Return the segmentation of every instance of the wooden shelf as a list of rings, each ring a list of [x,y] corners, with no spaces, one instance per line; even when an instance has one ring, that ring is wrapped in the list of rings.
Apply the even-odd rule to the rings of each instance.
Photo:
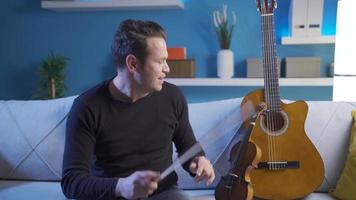
[[[166,81],[174,84],[180,86],[264,86],[264,78],[233,78],[229,79],[213,78],[167,78]],[[333,78],[279,78],[279,86],[333,86]]]
[[[49,0],[41,0],[41,8],[48,9],[56,11],[68,11],[91,10],[130,10],[137,9],[135,10],[142,9],[180,9],[184,8],[184,4],[183,4],[182,0],[104,0],[99,0],[95,1],[91,0]]]
[[[309,44],[330,44],[335,43],[335,36],[331,36],[332,35],[328,36],[310,37],[282,37],[281,45],[292,45]]]

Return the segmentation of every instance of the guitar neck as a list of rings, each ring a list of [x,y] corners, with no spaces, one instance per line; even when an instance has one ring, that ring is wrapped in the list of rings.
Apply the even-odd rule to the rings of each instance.
[[[281,111],[280,101],[279,80],[279,75],[277,63],[276,47],[275,36],[274,17],[273,13],[268,13],[266,14],[262,14],[261,17],[262,40],[263,60],[264,85],[265,102],[266,102],[269,110]]]

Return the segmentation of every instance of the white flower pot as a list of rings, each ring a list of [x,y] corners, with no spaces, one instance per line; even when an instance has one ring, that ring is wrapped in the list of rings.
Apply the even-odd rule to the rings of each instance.
[[[219,51],[217,57],[217,73],[218,77],[223,78],[232,78],[234,74],[234,56],[233,52],[229,49],[223,49]]]

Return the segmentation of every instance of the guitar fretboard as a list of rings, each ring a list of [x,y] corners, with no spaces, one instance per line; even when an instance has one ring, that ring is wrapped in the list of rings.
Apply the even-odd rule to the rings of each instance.
[[[269,110],[274,111],[280,111],[281,109],[280,101],[279,80],[279,74],[277,66],[277,62],[275,37],[274,20],[274,16],[272,12],[268,14],[262,14],[261,17],[262,39],[263,61],[264,85],[265,102],[266,102]]]

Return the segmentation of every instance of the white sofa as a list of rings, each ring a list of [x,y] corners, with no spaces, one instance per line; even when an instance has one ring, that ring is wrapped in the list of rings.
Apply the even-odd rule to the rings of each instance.
[[[74,96],[60,99],[39,101],[0,101],[0,200],[32,199],[66,199],[62,193],[59,181],[61,176],[62,160],[64,145],[64,133],[67,114],[75,97]],[[343,103],[320,101],[308,101],[309,110],[305,127],[307,133],[319,151],[323,159],[325,167],[325,177],[323,182],[316,192],[305,198],[307,200],[324,200],[333,199],[326,191],[335,186],[344,164],[346,157],[351,119],[350,111],[356,109],[356,103]],[[241,121],[239,113],[240,98],[226,100],[189,104],[189,110],[190,120],[197,138],[201,141],[209,159],[214,161],[225,146],[233,134],[233,126],[237,126]],[[179,186],[187,190],[195,200],[207,200],[214,199],[213,189],[219,178],[209,187],[204,184],[196,184],[190,176],[180,168],[178,168]],[[206,136],[214,134],[214,138]],[[214,143],[215,137],[220,137]]]

